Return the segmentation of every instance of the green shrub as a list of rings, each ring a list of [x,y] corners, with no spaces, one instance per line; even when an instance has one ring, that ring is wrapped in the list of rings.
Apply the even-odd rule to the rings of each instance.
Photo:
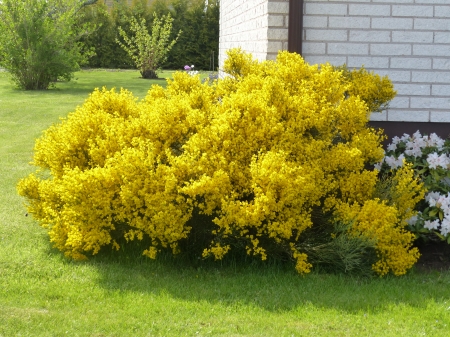
[[[158,18],[170,14],[174,20],[170,40],[175,40],[180,30],[184,32],[179,38],[177,44],[168,52],[167,59],[161,66],[167,69],[182,69],[185,64],[194,64],[197,70],[215,70],[218,64],[219,18],[219,2],[210,0],[206,8],[203,0],[176,0],[170,1],[158,0],[147,6],[146,1],[134,1],[130,6],[126,0],[115,1],[111,9],[107,10],[105,5],[99,3],[93,6],[85,7],[82,11],[85,16],[79,19],[81,23],[97,24],[97,29],[91,34],[82,37],[80,41],[90,48],[95,48],[96,55],[89,60],[89,67],[118,68],[131,68],[135,66],[132,58],[115,42],[119,35],[119,26],[123,29],[128,36],[132,35],[131,26],[132,17],[140,21],[145,18],[148,31],[151,31],[155,12]]]
[[[181,29],[173,40],[169,38],[172,30],[172,24],[173,20],[169,14],[160,18],[159,19],[155,12],[150,34],[148,31],[145,18],[138,22],[133,16],[131,19],[131,24],[130,29],[132,33],[130,36],[119,26],[119,34],[121,38],[116,41],[128,54],[133,60],[136,66],[140,71],[142,78],[157,78],[157,70],[167,58],[168,53],[176,42],[181,33]]]
[[[153,85],[144,101],[137,102],[129,91],[95,90],[84,104],[59,124],[51,127],[37,140],[33,162],[39,169],[19,183],[19,193],[27,198],[29,212],[48,230],[51,242],[69,257],[82,259],[106,246],[116,248],[134,240],[147,240],[148,248],[142,253],[153,259],[163,248],[178,254],[180,249],[201,249],[204,257],[223,258],[230,250],[242,248],[249,255],[263,259],[278,254],[292,258],[299,273],[308,273],[312,267],[307,254],[320,263],[307,244],[315,232],[329,233],[319,240],[335,250],[347,246],[348,255],[374,252],[376,259],[370,267],[381,276],[391,271],[396,275],[404,274],[418,258],[418,250],[412,247],[413,235],[405,229],[407,219],[412,216],[415,204],[423,195],[422,186],[414,179],[412,169],[406,166],[393,175],[393,203],[389,204],[376,195],[377,171],[366,170],[367,164],[381,160],[383,153],[381,142],[383,135],[367,126],[369,114],[368,104],[359,98],[357,88],[330,65],[310,66],[298,55],[280,51],[276,61],[257,62],[239,50],[231,50],[224,66],[230,76],[211,83],[201,83],[199,77],[177,72],[165,89]],[[376,97],[380,105],[393,96],[392,84],[385,81],[385,97]],[[351,269],[361,261],[343,258],[339,263],[345,269]],[[368,85],[381,79],[375,76],[367,76]]]
[[[79,69],[80,64],[85,63],[90,53],[83,49],[83,45],[78,42],[79,37],[89,28],[85,25],[81,26],[75,26],[77,12],[82,6],[82,2],[73,0],[54,1],[32,0],[5,0],[0,3],[0,65],[8,70],[13,80],[20,88],[28,90],[46,89],[59,78],[70,80],[74,72]]]

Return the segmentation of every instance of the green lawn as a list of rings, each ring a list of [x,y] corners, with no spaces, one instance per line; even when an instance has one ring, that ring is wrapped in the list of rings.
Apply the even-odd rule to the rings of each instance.
[[[293,268],[277,265],[231,263],[223,264],[186,264],[163,257],[156,261],[147,260],[131,250],[114,256],[104,253],[86,262],[67,261],[59,252],[52,249],[45,232],[28,216],[15,190],[16,182],[32,170],[29,166],[34,140],[49,126],[81,104],[95,87],[124,87],[132,91],[138,98],[143,98],[152,83],[165,84],[164,80],[152,81],[140,79],[137,71],[84,71],[76,74],[76,81],[57,84],[55,89],[36,92],[25,92],[14,89],[4,73],[0,73],[0,189],[0,336],[183,336],[450,336],[450,272],[425,274],[414,271],[405,276],[367,279],[340,275],[331,275],[316,273],[303,277],[296,274]]]

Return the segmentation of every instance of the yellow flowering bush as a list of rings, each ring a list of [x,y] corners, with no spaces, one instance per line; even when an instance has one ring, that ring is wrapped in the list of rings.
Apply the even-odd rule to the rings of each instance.
[[[389,271],[402,275],[417,259],[418,253],[411,248],[412,236],[404,230],[405,217],[411,216],[412,201],[420,188],[407,189],[414,177],[404,174],[399,180],[400,193],[394,194],[401,203],[385,202],[374,197],[377,181],[376,172],[366,170],[366,164],[381,161],[384,153],[381,146],[382,133],[366,126],[371,110],[376,110],[395,95],[391,83],[376,76],[367,74],[354,83],[330,65],[309,65],[297,54],[280,51],[276,61],[258,62],[239,50],[231,50],[223,68],[230,76],[209,83],[184,73],[175,73],[165,89],[154,85],[140,103],[127,90],[95,90],[81,107],[57,124],[48,129],[36,143],[33,164],[39,169],[18,184],[19,193],[26,197],[29,212],[47,229],[51,240],[68,257],[81,260],[107,246],[116,249],[130,241],[139,240],[149,243],[144,255],[154,259],[162,249],[169,249],[176,255],[194,233],[202,233],[207,243],[202,249],[204,257],[222,258],[238,244],[249,254],[265,259],[276,250],[288,253],[295,261],[298,273],[308,273],[312,266],[298,241],[305,230],[314,226],[313,209],[319,208],[331,212],[337,220],[352,221],[351,233],[370,237],[374,240],[379,258],[372,268],[381,275]],[[356,86],[380,87],[384,90],[377,98],[359,96]],[[213,221],[207,226],[195,219],[200,215]]]

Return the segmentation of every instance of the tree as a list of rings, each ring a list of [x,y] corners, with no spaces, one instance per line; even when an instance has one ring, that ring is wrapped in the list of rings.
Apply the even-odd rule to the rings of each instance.
[[[170,14],[163,16],[159,19],[155,12],[153,22],[151,29],[151,34],[149,34],[146,24],[146,20],[143,18],[139,21],[132,16],[130,29],[133,34],[130,38],[123,29],[119,26],[119,33],[124,41],[124,43],[117,39],[117,43],[126,51],[133,60],[140,72],[143,78],[157,78],[157,70],[165,61],[169,52],[180,36],[181,29],[174,39],[170,40],[173,19]]]
[[[88,25],[76,26],[77,18],[80,8],[97,2],[93,0],[82,1],[78,0],[3,0],[0,4],[0,65],[9,71],[14,82],[22,89],[31,90],[48,89],[54,81],[60,78],[69,80],[73,77],[73,73],[86,61],[90,53],[82,49],[84,45],[77,41],[80,36],[89,32]]]

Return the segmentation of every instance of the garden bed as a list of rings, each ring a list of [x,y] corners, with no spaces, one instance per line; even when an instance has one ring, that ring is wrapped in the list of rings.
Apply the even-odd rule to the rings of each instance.
[[[417,245],[421,253],[421,256],[416,264],[416,268],[420,271],[428,272],[437,271],[445,271],[450,270],[450,245],[445,242],[434,242],[432,243]]]

